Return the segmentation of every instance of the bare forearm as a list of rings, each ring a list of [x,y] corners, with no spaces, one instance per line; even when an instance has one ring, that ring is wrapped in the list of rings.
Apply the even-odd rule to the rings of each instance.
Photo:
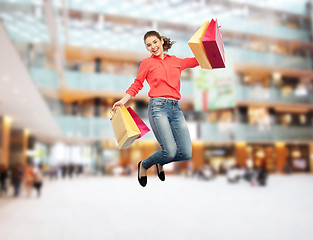
[[[129,99],[130,101],[131,97],[129,94],[125,94],[121,100],[120,101],[124,104],[126,104],[128,101]]]

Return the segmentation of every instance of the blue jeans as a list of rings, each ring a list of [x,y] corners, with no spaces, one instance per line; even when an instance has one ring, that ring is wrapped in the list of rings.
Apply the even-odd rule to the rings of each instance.
[[[20,191],[21,183],[23,181],[19,180],[13,180],[14,194],[15,198],[16,197],[19,195]]]
[[[188,160],[192,157],[192,146],[189,132],[186,121],[180,107],[179,101],[166,98],[162,98],[152,97],[149,104],[148,109],[149,119],[151,127],[157,140],[162,148],[163,149],[154,153],[142,162],[142,166],[147,169],[156,164],[160,164],[162,165],[173,162]]]

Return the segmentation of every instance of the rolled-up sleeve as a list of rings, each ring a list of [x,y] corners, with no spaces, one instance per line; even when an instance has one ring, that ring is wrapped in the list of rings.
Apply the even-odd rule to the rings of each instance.
[[[144,61],[141,61],[138,71],[136,79],[135,79],[133,84],[130,86],[126,92],[128,94],[133,97],[135,97],[138,93],[143,87],[143,84],[146,78],[148,70],[147,66]]]
[[[187,68],[193,68],[199,66],[199,64],[195,57],[193,58],[187,58],[181,59],[181,61],[180,66],[181,64],[181,69],[183,70]]]

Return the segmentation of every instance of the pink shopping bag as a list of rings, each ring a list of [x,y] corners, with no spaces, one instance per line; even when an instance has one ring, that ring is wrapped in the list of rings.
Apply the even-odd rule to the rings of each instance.
[[[217,21],[212,19],[210,22],[202,41],[204,47],[207,55],[207,57],[213,69],[216,68],[225,68],[225,63],[224,46],[221,33],[220,34],[219,27]]]
[[[131,107],[128,107],[127,109],[133,119],[138,127],[141,133],[139,137],[138,136],[138,140],[140,138],[150,131],[150,130],[137,114],[135,112]]]

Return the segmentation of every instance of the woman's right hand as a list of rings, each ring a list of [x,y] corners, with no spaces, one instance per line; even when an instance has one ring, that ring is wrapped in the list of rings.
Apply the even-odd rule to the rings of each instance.
[[[115,102],[112,107],[112,111],[114,111],[115,112],[118,106],[119,107],[123,107],[125,103],[121,100],[120,100],[116,102]]]
[[[123,107],[126,103],[131,97],[129,94],[126,94],[122,99],[114,103],[112,107],[112,111],[113,111],[115,112],[118,106],[119,107]]]

